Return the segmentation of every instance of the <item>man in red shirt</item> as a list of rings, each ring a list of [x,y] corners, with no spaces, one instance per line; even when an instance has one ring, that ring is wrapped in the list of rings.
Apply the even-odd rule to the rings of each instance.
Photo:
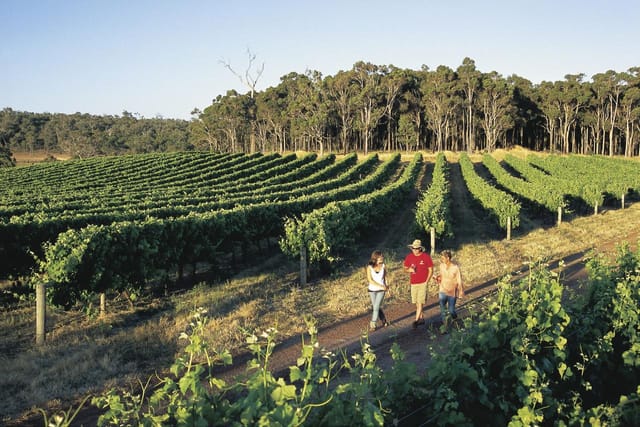
[[[410,274],[411,295],[412,303],[416,304],[415,320],[413,323],[414,330],[420,324],[424,324],[423,311],[423,307],[426,302],[427,292],[427,282],[431,279],[433,272],[433,262],[429,254],[424,252],[425,248],[422,245],[421,240],[415,239],[412,244],[407,246],[411,249],[411,253],[407,255],[403,263],[404,271]]]

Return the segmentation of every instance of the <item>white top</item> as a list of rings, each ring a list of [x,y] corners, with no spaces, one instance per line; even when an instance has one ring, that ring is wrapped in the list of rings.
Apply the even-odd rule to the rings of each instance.
[[[386,285],[384,278],[385,269],[385,265],[383,263],[380,269],[377,273],[373,267],[373,266],[369,265],[367,266],[370,270],[371,277],[375,283],[368,283],[368,291],[385,291],[379,284]]]

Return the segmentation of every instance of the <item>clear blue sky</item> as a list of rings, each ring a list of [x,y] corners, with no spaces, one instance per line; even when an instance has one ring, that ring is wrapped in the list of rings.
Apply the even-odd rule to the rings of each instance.
[[[424,64],[433,69],[442,64],[455,69],[469,56],[481,72],[496,71],[506,77],[515,73],[534,82],[563,80],[566,74],[584,73],[588,81],[592,75],[611,69],[620,72],[640,64],[640,3],[636,0],[568,0],[500,1],[454,0],[429,1],[327,0],[319,1],[221,0],[199,1],[177,0],[1,0],[0,5],[0,109],[9,107],[19,111],[121,115],[124,110],[149,118],[157,116],[188,119],[193,108],[205,109],[216,96],[232,88],[244,93],[247,89],[220,61],[225,61],[242,74],[248,66],[247,49],[256,54],[256,67],[264,63],[264,72],[257,85],[259,91],[278,84],[281,77],[291,72],[320,71],[325,77],[350,68],[359,60],[417,70]]]

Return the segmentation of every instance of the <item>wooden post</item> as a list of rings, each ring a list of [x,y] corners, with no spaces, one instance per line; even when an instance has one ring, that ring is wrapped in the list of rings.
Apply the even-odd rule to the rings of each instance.
[[[106,313],[106,296],[104,292],[100,293],[100,315],[101,317],[105,315]]]
[[[44,344],[45,340],[46,309],[46,287],[44,283],[38,283],[36,286],[36,344],[40,345]]]
[[[625,207],[625,196],[624,192],[621,196],[621,208],[624,209]]]
[[[597,216],[598,214],[598,205],[596,202],[594,209],[594,215]]]
[[[306,286],[307,282],[307,250],[306,245],[302,244],[300,251],[300,282],[301,286]]]
[[[562,222],[562,207],[560,206],[559,205],[558,210],[557,225],[559,226]]]
[[[435,237],[435,230],[432,226],[430,229],[430,237],[431,253],[432,257],[435,253],[435,243],[436,245]]]
[[[509,216],[507,219],[507,240],[511,240],[511,219]]]

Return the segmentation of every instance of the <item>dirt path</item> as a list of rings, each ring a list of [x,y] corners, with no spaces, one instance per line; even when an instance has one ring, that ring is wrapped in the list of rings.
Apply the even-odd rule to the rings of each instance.
[[[478,205],[466,188],[458,162],[450,164],[450,174],[452,205],[452,220],[455,225],[454,229],[455,231],[454,241],[456,246],[475,240],[481,240],[483,241],[496,238],[500,238],[497,232],[488,227],[490,221],[485,217],[481,217],[476,214]]]

